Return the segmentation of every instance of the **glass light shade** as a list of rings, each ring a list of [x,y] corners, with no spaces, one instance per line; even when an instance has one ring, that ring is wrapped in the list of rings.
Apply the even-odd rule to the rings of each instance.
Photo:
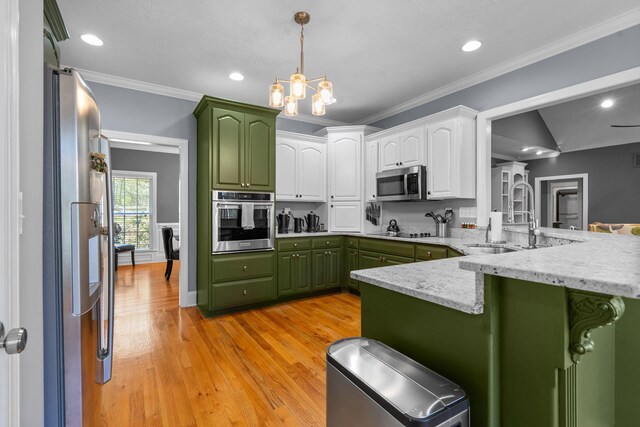
[[[269,106],[276,108],[280,108],[284,106],[284,87],[280,84],[276,82],[270,86],[269,97]]]
[[[327,80],[322,80],[318,85],[318,91],[325,105],[331,104],[336,101],[333,97],[333,91],[331,82]]]
[[[321,116],[325,114],[325,104],[322,98],[320,93],[317,93],[312,96],[312,114],[317,116]]]
[[[300,100],[306,98],[306,77],[302,74],[296,73],[291,75],[290,80],[290,96],[295,98],[296,100]]]
[[[296,99],[291,96],[287,96],[284,100],[284,112],[285,116],[293,117],[298,115],[298,104]]]

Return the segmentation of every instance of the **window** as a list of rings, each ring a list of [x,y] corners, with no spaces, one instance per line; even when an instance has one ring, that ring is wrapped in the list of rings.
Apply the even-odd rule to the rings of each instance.
[[[114,224],[116,233],[114,237],[115,244],[133,244],[137,250],[154,250],[153,234],[156,212],[155,198],[156,180],[156,173],[144,172],[114,171],[112,179],[114,204]]]

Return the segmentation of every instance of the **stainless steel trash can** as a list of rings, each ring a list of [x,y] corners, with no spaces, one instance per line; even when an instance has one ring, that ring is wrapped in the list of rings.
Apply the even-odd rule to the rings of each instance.
[[[348,338],[334,343],[327,349],[327,427],[352,427],[357,426],[380,427],[409,426],[434,427],[469,427],[469,403],[464,391],[456,384],[378,341],[365,338]]]

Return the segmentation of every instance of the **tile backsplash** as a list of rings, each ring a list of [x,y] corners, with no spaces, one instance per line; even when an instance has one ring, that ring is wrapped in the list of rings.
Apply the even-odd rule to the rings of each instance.
[[[477,222],[476,218],[459,218],[460,208],[475,207],[476,203],[475,199],[455,199],[457,200],[433,201],[387,202],[382,202],[382,225],[385,229],[391,219],[396,219],[401,231],[410,233],[423,231],[435,233],[436,227],[433,219],[425,217],[426,212],[431,212],[444,214],[445,208],[452,208],[454,211],[453,221],[449,226],[459,228],[462,222]]]

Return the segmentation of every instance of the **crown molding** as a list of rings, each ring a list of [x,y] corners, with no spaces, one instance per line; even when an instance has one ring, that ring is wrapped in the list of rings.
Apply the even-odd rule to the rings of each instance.
[[[518,57],[441,87],[437,89],[357,121],[356,124],[370,124],[403,112],[491,79],[580,46],[631,27],[640,24],[640,8],[637,8],[622,14],[539,48]]]
[[[199,102],[204,94],[155,84],[102,73],[83,69],[75,68],[82,76],[85,80],[107,85],[156,94],[176,98]]]
[[[155,94],[181,99],[198,102],[202,99],[203,94],[161,85],[126,78],[84,69],[74,68],[81,74],[85,80],[102,84]],[[315,116],[301,114],[295,117],[280,117],[281,119],[301,121],[303,122],[325,126],[340,126],[348,123]]]
[[[318,136],[303,134],[287,131],[280,130],[276,130],[276,139],[289,139],[297,141],[301,141],[317,143],[326,143],[326,138]]]

